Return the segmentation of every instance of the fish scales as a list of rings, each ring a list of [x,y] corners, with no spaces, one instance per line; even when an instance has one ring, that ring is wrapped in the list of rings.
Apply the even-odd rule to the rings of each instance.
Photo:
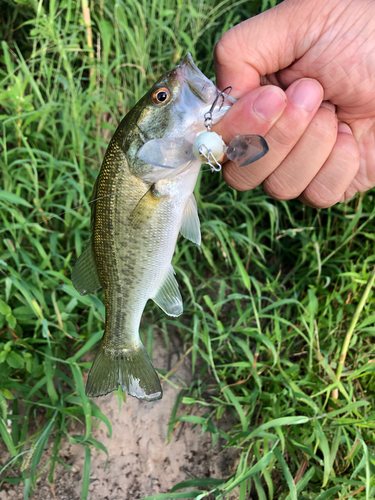
[[[175,170],[157,167],[138,158],[136,153],[147,141],[162,137],[193,137],[204,130],[204,116],[217,94],[215,86],[197,69],[189,54],[179,66],[163,75],[121,122],[110,142],[93,193],[90,241],[75,266],[72,276],[73,284],[82,295],[103,287],[105,292],[105,333],[88,378],[86,393],[90,396],[100,396],[117,389],[119,385],[131,395],[150,401],[161,398],[162,392],[160,381],[139,337],[139,326],[146,302],[151,298],[169,315],[176,316],[182,313],[182,301],[171,263],[179,231],[199,245],[200,241],[199,223],[193,191],[200,168],[200,160],[190,160]],[[227,111],[228,106],[222,108],[221,115]]]

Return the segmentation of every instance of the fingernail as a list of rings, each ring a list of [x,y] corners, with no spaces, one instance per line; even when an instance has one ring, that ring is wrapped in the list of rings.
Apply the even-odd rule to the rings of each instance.
[[[323,101],[320,107],[324,107],[324,108],[328,109],[334,113],[336,112],[336,106],[334,105],[329,101]]]
[[[284,108],[286,103],[286,98],[284,92],[276,86],[268,86],[264,88],[264,89],[254,102],[253,106],[254,112],[260,116],[263,119],[267,121],[271,121],[279,115]]]
[[[322,99],[323,95],[322,89],[320,85],[316,82],[312,80],[301,80],[296,86],[293,90],[291,97],[295,104],[307,111],[312,111]]]
[[[338,127],[338,132],[341,133],[346,133],[352,135],[353,135],[353,133],[349,125],[343,122],[339,122]]]

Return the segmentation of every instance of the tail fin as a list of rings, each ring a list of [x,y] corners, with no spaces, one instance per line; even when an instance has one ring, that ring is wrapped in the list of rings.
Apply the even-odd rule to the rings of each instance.
[[[89,374],[86,389],[86,396],[93,397],[102,396],[116,390],[120,384],[123,391],[137,398],[152,401],[162,398],[163,394],[159,378],[143,345],[140,344],[129,349],[119,355],[114,356],[105,351],[101,344]]]

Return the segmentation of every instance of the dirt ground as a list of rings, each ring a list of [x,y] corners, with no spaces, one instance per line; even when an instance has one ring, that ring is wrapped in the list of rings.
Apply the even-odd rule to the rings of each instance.
[[[211,477],[220,478],[229,476],[233,469],[237,458],[237,453],[233,450],[220,451],[219,443],[213,448],[209,432],[202,435],[199,427],[193,429],[191,424],[180,425],[174,432],[170,444],[167,446],[167,428],[172,410],[179,390],[165,383],[163,399],[153,403],[143,402],[129,396],[120,413],[117,395],[109,395],[95,400],[104,414],[108,416],[113,428],[113,437],[110,441],[106,427],[102,425],[94,431],[94,437],[106,445],[109,453],[109,462],[103,452],[92,451],[92,455],[89,500],[134,500],[160,493],[167,493],[176,483],[196,477],[201,478]],[[64,461],[73,467],[69,472],[59,464],[56,469],[54,489],[57,500],[80,500],[84,452],[83,447],[64,442],[61,455]],[[33,499],[38,500],[55,500],[45,474],[38,479],[38,488]],[[23,490],[21,486],[4,485],[0,492],[0,500],[23,500]],[[168,357],[163,342],[159,340],[154,343],[154,362],[156,367],[167,367]],[[187,357],[179,367],[177,373],[185,382],[190,383],[191,371]],[[175,354],[172,358],[172,366],[177,362],[178,358]]]

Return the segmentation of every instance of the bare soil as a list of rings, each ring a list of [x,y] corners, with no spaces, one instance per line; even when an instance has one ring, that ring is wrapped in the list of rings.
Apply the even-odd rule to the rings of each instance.
[[[212,447],[210,433],[201,434],[201,427],[193,428],[192,424],[179,425],[173,434],[170,444],[167,445],[167,428],[176,398],[180,389],[164,383],[164,395],[162,400],[151,403],[142,401],[129,397],[120,410],[117,395],[113,394],[94,400],[108,417],[113,427],[113,436],[111,441],[104,424],[94,431],[94,437],[106,445],[109,453],[109,461],[103,452],[92,451],[92,457],[89,496],[89,500],[134,500],[160,493],[167,493],[175,484],[195,477],[202,478],[211,477],[220,478],[229,476],[234,469],[238,454],[234,449],[222,451],[219,443]],[[58,464],[55,474],[54,495],[45,474],[40,477],[37,484],[38,488],[34,495],[33,500],[80,500],[84,454],[83,447],[65,442],[62,447],[62,459],[73,468],[69,471]],[[13,486],[6,483],[0,491],[0,500],[24,500],[22,485]],[[168,357],[163,342],[159,340],[154,343],[154,362],[156,367],[167,367]],[[187,357],[180,365],[176,373],[189,385],[191,379],[191,370]],[[174,355],[172,359],[172,367],[178,358]]]

